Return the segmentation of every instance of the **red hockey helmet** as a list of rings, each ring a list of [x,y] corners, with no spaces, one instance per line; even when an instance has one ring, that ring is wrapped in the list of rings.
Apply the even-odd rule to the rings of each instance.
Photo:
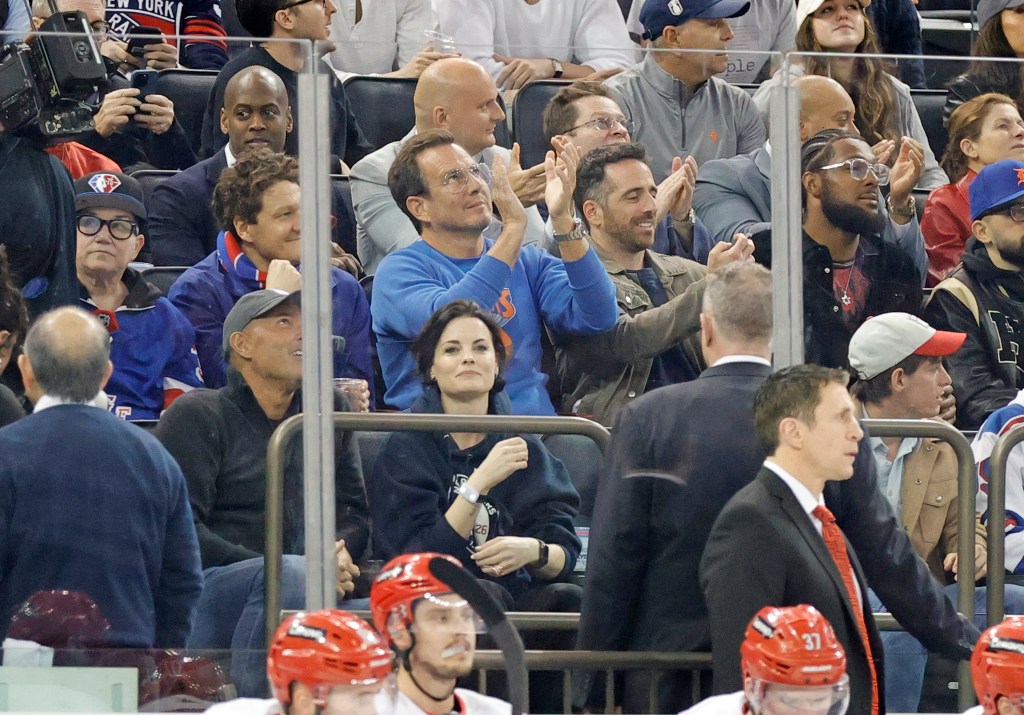
[[[976,693],[985,715],[994,715],[997,711],[996,700],[1001,696],[1018,699],[1024,696],[1024,616],[1009,616],[1002,622],[990,627],[982,633],[971,658],[971,672]]]
[[[831,626],[821,613],[808,604],[790,607],[766,606],[757,613],[748,626],[741,648],[741,663],[748,699],[754,711],[763,715],[796,710],[842,715],[849,705],[849,681],[846,671],[846,655]]]
[[[377,633],[363,620],[347,612],[336,610],[323,610],[309,613],[301,612],[286,619],[278,628],[268,650],[267,662],[268,674],[275,696],[280,703],[291,703],[290,686],[295,680],[310,687],[322,699],[332,686],[369,684],[386,679],[392,671],[392,655]]]
[[[429,568],[430,561],[435,558],[443,558],[460,567],[459,561],[450,555],[429,552],[399,555],[385,565],[375,579],[371,589],[370,606],[374,623],[377,629],[390,643],[392,639],[388,625],[389,618],[395,613],[407,627],[413,622],[413,606],[416,601],[427,596],[451,593],[452,589],[432,574]]]

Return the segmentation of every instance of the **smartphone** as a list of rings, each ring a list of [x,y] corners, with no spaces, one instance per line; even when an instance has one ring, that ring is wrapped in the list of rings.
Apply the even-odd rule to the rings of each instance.
[[[131,34],[140,36],[128,39],[127,48],[128,52],[134,57],[142,59],[146,52],[145,46],[162,41],[162,34],[159,29],[146,26],[138,26],[133,28]],[[150,37],[143,37],[144,35]]]
[[[159,76],[159,72],[154,69],[139,69],[131,72],[130,87],[141,90],[138,97],[140,101],[145,101],[146,96],[157,93],[157,83]]]

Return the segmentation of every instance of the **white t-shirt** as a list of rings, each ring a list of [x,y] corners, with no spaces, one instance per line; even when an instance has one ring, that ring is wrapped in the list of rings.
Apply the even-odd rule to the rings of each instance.
[[[454,37],[458,48],[464,56],[480,64],[496,79],[505,66],[491,58],[494,53],[509,57],[532,58],[551,58],[589,66],[597,71],[615,68],[628,68],[640,60],[640,52],[630,39],[617,0],[542,0],[531,6],[523,0],[433,0],[442,32]]]
[[[732,693],[714,696],[705,699],[688,709],[678,715],[742,715],[745,696],[743,691],[737,691]]]
[[[332,16],[331,37],[337,48],[329,54],[331,64],[341,74],[385,74],[402,67],[427,46],[426,31],[437,31],[437,20],[429,0],[375,0],[362,2],[362,16],[359,23],[355,22],[356,0],[336,0],[338,11]]]

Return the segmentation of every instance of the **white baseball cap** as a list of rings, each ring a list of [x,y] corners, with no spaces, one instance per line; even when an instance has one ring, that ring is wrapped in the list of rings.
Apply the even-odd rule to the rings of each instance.
[[[799,0],[797,5],[796,14],[796,26],[798,30],[802,25],[805,19],[816,11],[824,4],[825,0]],[[859,0],[861,7],[866,8],[870,6],[872,0]]]
[[[853,335],[849,344],[848,355],[850,364],[860,380],[869,380],[897,365],[912,354],[924,356],[945,356],[956,352],[965,341],[967,334],[936,330],[923,320],[910,314],[901,312],[891,312],[872,317],[863,323]]]

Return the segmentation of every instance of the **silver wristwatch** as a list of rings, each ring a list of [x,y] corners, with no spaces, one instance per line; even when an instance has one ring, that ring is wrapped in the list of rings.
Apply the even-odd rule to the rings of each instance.
[[[481,495],[479,491],[474,488],[466,481],[458,486],[455,491],[457,495],[462,497],[468,502],[472,504],[477,504]]]
[[[564,234],[555,233],[553,236],[554,241],[558,244],[570,241],[580,240],[589,237],[589,232],[579,217],[574,218],[575,226],[571,232]]]

